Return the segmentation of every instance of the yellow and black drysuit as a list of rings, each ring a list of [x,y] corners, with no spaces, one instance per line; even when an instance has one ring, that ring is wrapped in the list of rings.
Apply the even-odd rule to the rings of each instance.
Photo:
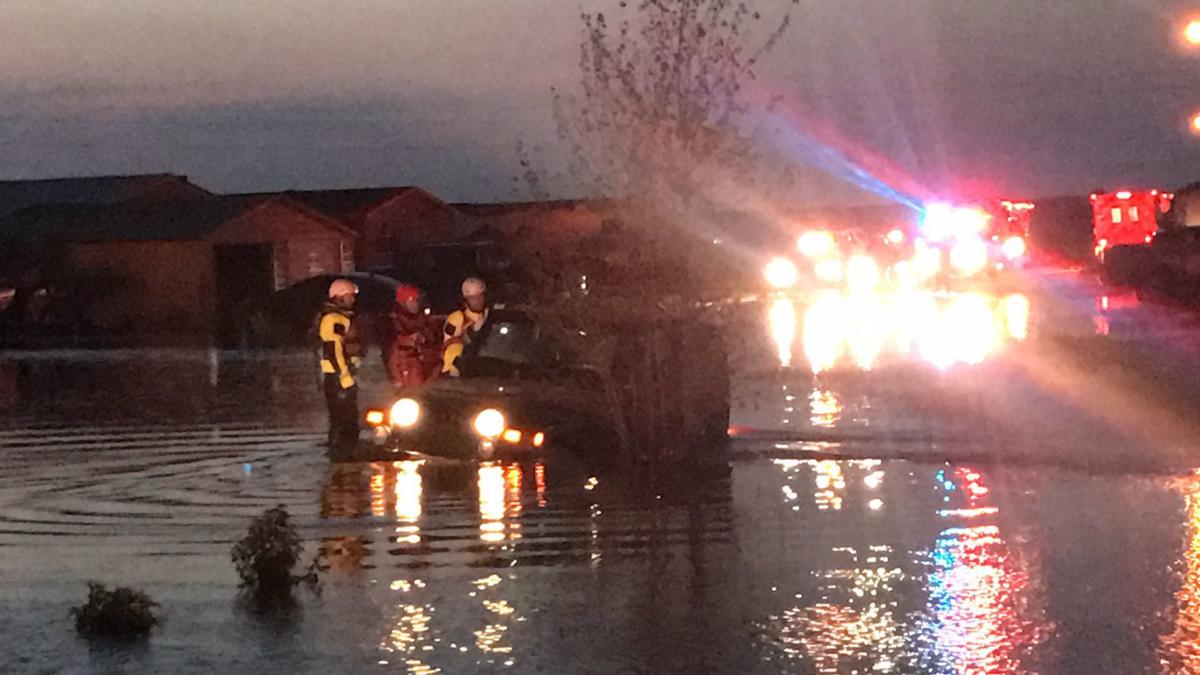
[[[321,358],[320,363],[323,381],[323,387],[328,409],[330,422],[329,441],[331,448],[342,447],[356,443],[359,435],[356,370],[359,359],[359,348],[353,325],[353,311],[330,304],[325,306],[319,319],[318,331],[321,344]]]
[[[443,357],[442,374],[454,377],[460,376],[462,358],[472,342],[483,328],[490,312],[485,307],[482,312],[477,312],[465,306],[450,314],[445,321],[443,335]]]

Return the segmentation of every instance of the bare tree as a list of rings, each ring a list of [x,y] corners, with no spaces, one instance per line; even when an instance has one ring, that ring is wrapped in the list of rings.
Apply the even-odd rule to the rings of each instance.
[[[769,185],[777,196],[793,177],[784,163],[757,148],[750,136],[752,129],[750,88],[758,63],[786,34],[795,0],[774,13],[767,26],[752,0],[616,0],[616,14],[583,11],[578,89],[552,91],[559,143],[566,151],[566,166],[552,178],[538,163],[539,148],[517,147],[521,173],[514,180],[535,198],[546,198],[550,184],[564,186],[582,196],[614,198],[620,221],[643,236],[646,249],[660,251],[653,265],[639,264],[635,267],[655,270],[653,279],[638,279],[636,283],[674,286],[696,273],[728,280],[758,266],[738,263],[726,248],[718,256],[712,243],[746,222],[736,211],[746,202],[762,202]]]
[[[641,226],[642,232],[677,249],[682,235],[711,244],[727,206],[717,194],[728,194],[731,184],[740,190],[763,174],[770,160],[756,149],[747,132],[748,88],[760,59],[776,45],[789,28],[790,14],[786,12],[764,33],[754,27],[763,17],[748,0],[636,0],[635,4],[621,1],[615,20],[601,12],[583,12],[579,88],[573,92],[553,91],[554,114],[561,143],[569,150],[565,178],[580,194],[618,198],[625,211],[623,221]],[[525,147],[518,149],[525,184],[536,194],[546,190]]]

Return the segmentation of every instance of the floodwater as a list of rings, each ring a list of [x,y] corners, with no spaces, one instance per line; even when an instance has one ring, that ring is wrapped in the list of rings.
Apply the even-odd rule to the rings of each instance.
[[[868,370],[848,338],[838,338],[835,363],[814,367],[802,344],[809,303],[796,300],[793,364],[780,368],[779,309],[759,305],[741,347],[733,424],[743,429],[726,466],[700,467],[672,477],[591,471],[563,462],[450,465],[410,462],[330,465],[318,444],[323,420],[309,360],[186,353],[16,355],[0,362],[0,672],[133,672],[892,673],[1200,673],[1200,476],[1179,452],[1126,472],[1118,462],[1091,464],[1082,456],[1130,457],[1134,446],[1116,439],[1082,450],[1018,434],[1022,414],[1036,430],[1058,425],[1089,439],[1083,426],[1113,410],[1111,401],[1066,393],[1083,374],[1064,366],[1054,379],[1031,376],[1047,356],[1040,344],[1079,329],[1094,337],[1090,303],[1077,323],[1060,317],[1079,303],[1059,295],[1063,308],[1050,312],[1033,296],[1027,334],[1019,339],[1002,320],[984,358],[958,344],[931,362],[918,345],[909,361],[882,348]],[[240,604],[229,551],[252,517],[279,503],[287,507],[322,570],[319,596],[303,591],[293,612],[262,617]],[[144,645],[92,645],[76,636],[66,615],[91,580],[142,587],[162,603],[168,620]],[[1136,415],[1111,432],[1156,441]],[[935,321],[981,322],[984,311],[944,310]],[[992,298],[988,315],[1004,317],[1003,298]],[[1112,310],[1112,325],[1125,326],[1131,318]]]

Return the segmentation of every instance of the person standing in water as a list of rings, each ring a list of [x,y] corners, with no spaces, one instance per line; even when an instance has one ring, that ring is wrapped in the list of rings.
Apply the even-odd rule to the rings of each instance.
[[[330,284],[327,301],[320,316],[318,330],[321,343],[321,367],[323,386],[329,417],[329,445],[331,450],[344,449],[357,443],[359,432],[356,371],[359,358],[359,349],[353,325],[354,308],[358,291],[358,286],[346,279],[337,279]]]

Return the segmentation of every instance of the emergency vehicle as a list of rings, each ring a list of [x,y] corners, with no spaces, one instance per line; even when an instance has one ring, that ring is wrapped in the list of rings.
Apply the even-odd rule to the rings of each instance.
[[[1004,200],[994,205],[991,211],[992,218],[989,222],[989,230],[990,238],[1000,255],[1003,264],[1019,265],[1025,261],[1029,248],[1029,239],[1031,218],[1035,205],[1027,202]]]
[[[1155,190],[1100,192],[1089,195],[1093,214],[1093,239],[1095,255],[1102,261],[1107,251],[1119,246],[1140,246],[1150,244],[1159,231],[1159,215],[1167,212],[1175,195]]]

